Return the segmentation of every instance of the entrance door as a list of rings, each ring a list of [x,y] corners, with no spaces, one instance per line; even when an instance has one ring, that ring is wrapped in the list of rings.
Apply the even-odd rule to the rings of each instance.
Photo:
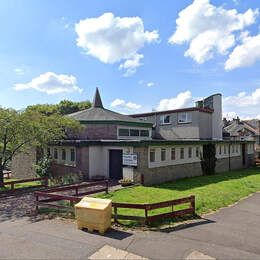
[[[244,167],[246,163],[246,145],[244,144],[242,144],[242,163]]]
[[[123,178],[122,169],[122,150],[109,150],[109,176],[111,179],[115,179],[118,180]]]

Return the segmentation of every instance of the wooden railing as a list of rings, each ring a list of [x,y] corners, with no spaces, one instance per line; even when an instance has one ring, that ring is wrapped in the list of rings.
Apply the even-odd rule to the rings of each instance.
[[[48,178],[46,177],[39,177],[41,178],[36,178],[24,179],[12,181],[6,181],[4,182],[4,186],[10,186],[10,190],[13,191],[15,190],[15,185],[17,184],[21,184],[30,182],[34,182],[39,181],[40,183],[41,184],[32,185],[34,186],[29,186],[30,188],[35,187],[48,187]],[[23,187],[26,188],[28,187]]]
[[[119,219],[120,220],[133,220],[145,223],[145,224],[149,224],[152,222],[164,219],[166,218],[179,217],[189,214],[195,214],[195,196],[190,196],[184,198],[173,200],[155,203],[136,204],[124,203],[119,203],[113,202],[112,205],[114,209],[113,218],[114,216],[114,222],[117,223]],[[118,208],[133,209],[137,209],[144,210],[144,216],[124,215],[122,215],[118,214]],[[171,207],[171,211],[164,213],[159,214],[149,215],[149,211],[157,209],[165,208],[167,207]],[[188,202],[189,206],[189,207],[184,209],[178,210],[174,210],[174,206],[180,205],[183,204],[187,204]]]
[[[35,197],[36,201],[35,205],[36,207],[36,212],[37,214],[40,206],[51,208],[55,208],[64,209],[69,211],[73,211],[74,209],[72,207],[75,203],[80,201],[83,197],[83,195],[88,195],[97,193],[106,191],[104,192],[108,193],[108,181],[98,181],[96,182],[87,183],[79,184],[75,184],[67,186],[64,186],[47,189],[43,191],[38,191],[34,192]],[[69,202],[69,206],[65,205],[55,204],[52,202],[58,202],[60,201],[67,201]],[[69,195],[67,194],[60,194],[57,192],[66,192],[73,193]],[[86,188],[90,188],[89,190],[81,191],[79,191]]]
[[[11,171],[4,170],[3,173],[4,180],[5,179],[10,179],[11,175]]]

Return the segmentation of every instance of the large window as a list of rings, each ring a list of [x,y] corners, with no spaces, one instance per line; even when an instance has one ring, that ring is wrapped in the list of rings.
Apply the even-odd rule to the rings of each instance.
[[[198,159],[199,155],[199,147],[196,147],[196,156]]]
[[[189,147],[188,150],[188,157],[191,158],[192,158],[192,147]]]
[[[150,134],[149,130],[145,129],[141,130],[137,129],[132,128],[134,129],[129,128],[131,129],[125,128],[119,128],[118,133],[119,137],[148,137],[150,136]]]
[[[119,130],[119,136],[124,136],[122,137],[129,136],[129,129],[125,129],[121,128]]]
[[[47,148],[47,156],[50,157],[51,156],[51,152],[50,148]]]
[[[73,163],[75,160],[75,149],[71,149],[70,152],[70,159]]]
[[[150,149],[150,162],[155,162],[155,149]]]
[[[160,118],[160,124],[162,125],[166,124],[170,124],[171,123],[170,120],[170,115],[161,115]]]
[[[180,148],[180,159],[184,159],[184,148]]]
[[[166,150],[167,149],[163,148],[161,150],[161,161],[165,161],[166,159]]]
[[[186,123],[191,123],[192,121],[192,117],[191,113],[187,112],[182,112],[184,113],[178,113],[178,122],[179,124]]]
[[[62,149],[62,160],[64,160],[65,162],[66,158],[66,150],[64,149]]]
[[[57,148],[54,148],[54,159],[58,159],[58,152]]]
[[[175,148],[171,148],[171,160],[175,160],[176,159],[176,155]]]

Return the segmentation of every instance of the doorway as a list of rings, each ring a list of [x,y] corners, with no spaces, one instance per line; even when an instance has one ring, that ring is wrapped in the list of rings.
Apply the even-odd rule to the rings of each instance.
[[[242,144],[242,163],[244,167],[246,164],[246,145],[244,144]]]
[[[112,179],[119,180],[123,178],[122,158],[122,154],[123,154],[122,150],[109,150],[109,175],[110,179]]]

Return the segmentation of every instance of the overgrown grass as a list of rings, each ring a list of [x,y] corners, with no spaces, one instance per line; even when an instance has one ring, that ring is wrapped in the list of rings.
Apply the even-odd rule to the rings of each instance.
[[[195,195],[196,199],[196,213],[200,215],[206,213],[207,213],[232,204],[254,192],[260,191],[260,168],[251,168],[242,170],[227,172],[209,176],[203,176],[183,179],[168,183],[146,187],[142,186],[132,187],[127,188],[106,194],[98,195],[98,197],[109,198],[116,202],[141,203],[148,203],[164,201],[185,197],[191,195]],[[142,210],[125,209],[120,209],[119,214],[142,216],[144,214]],[[165,212],[170,209],[159,209],[152,213],[157,213],[156,214]],[[135,223],[129,222],[130,226]]]

